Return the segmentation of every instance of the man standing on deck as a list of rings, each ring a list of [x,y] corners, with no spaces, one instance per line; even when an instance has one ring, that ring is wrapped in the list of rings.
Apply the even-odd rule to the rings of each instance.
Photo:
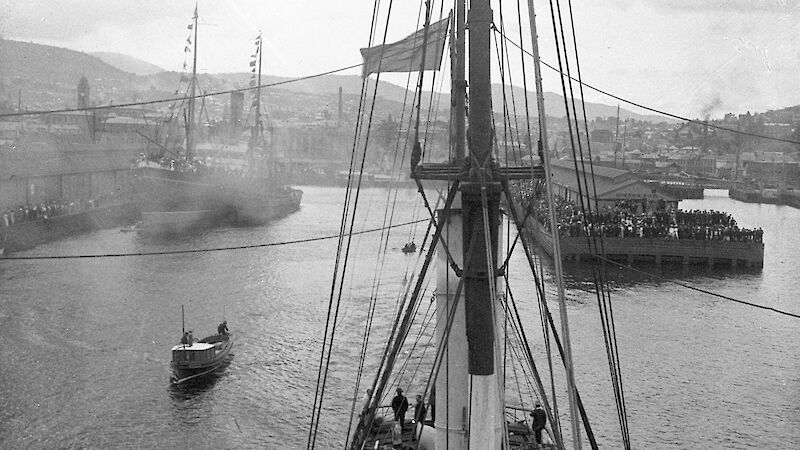
[[[547,417],[545,412],[542,408],[541,404],[537,401],[534,409],[531,413],[533,420],[532,426],[535,436],[535,440],[537,444],[542,444],[542,431],[545,427],[547,421]]]
[[[407,399],[403,394],[402,388],[396,388],[396,395],[391,402],[391,406],[394,413],[394,420],[400,422],[401,428],[404,424],[404,418],[405,414],[409,407],[409,404]]]

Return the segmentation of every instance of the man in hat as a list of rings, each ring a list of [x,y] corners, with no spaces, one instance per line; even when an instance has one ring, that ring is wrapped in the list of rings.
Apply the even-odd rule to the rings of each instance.
[[[219,324],[218,329],[218,334],[221,335],[227,335],[229,331],[228,332],[227,322],[225,319],[223,322]]]
[[[402,427],[404,424],[404,418],[405,414],[409,407],[408,399],[403,395],[403,390],[400,388],[396,388],[396,395],[391,402],[391,406],[394,413],[394,420],[399,421]]]
[[[537,401],[534,409],[531,413],[533,423],[531,424],[534,432],[536,444],[542,444],[542,431],[545,427],[547,421],[547,417],[545,412],[542,408],[541,403]]]

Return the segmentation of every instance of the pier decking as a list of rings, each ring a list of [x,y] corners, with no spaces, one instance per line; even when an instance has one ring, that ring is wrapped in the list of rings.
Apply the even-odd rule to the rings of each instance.
[[[764,247],[763,242],[749,241],[705,240],[664,238],[649,238],[631,237],[627,238],[603,237],[603,246],[606,258],[630,264],[639,261],[653,262],[657,264],[668,263],[679,263],[687,266],[691,264],[705,264],[711,267],[718,264],[724,264],[733,267],[740,265],[750,268],[763,268]],[[586,236],[574,237],[562,237],[560,239],[562,259],[578,261],[591,259],[592,252]],[[526,239],[530,239],[549,255],[553,257],[553,243],[551,234],[538,222],[529,217],[525,225]]]

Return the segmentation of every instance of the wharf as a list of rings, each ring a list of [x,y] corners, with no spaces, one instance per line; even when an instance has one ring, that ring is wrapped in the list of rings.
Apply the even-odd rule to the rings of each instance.
[[[764,250],[763,242],[749,241],[705,240],[667,238],[618,237],[603,237],[603,247],[607,259],[631,264],[638,261],[653,262],[658,265],[665,263],[679,263],[685,266],[693,264],[705,264],[711,267],[717,264],[724,264],[734,268],[740,265],[749,268],[763,268]],[[561,236],[560,241],[562,259],[579,262],[583,259],[591,259],[592,252],[586,236],[574,237]],[[525,223],[525,238],[530,240],[552,257],[553,253],[553,237],[539,222],[530,216]]]
[[[122,203],[122,204],[106,206],[77,213],[50,217],[25,222],[21,222],[5,227],[0,226],[0,248],[4,249],[6,253],[30,249],[44,243],[96,230],[116,227],[135,223],[140,217],[139,208],[133,203]]]

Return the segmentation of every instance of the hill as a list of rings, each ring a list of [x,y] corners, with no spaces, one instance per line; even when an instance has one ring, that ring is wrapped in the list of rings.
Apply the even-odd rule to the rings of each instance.
[[[90,82],[92,103],[121,103],[174,97],[176,89],[180,89],[180,73],[166,72],[156,66],[126,55],[104,52],[90,54],[47,45],[0,39],[0,99],[15,98],[18,90],[23,92],[23,102],[32,108],[74,106],[75,88],[81,76],[87,76]],[[263,76],[263,84],[274,85],[267,92],[281,92],[302,94],[305,99],[315,96],[323,97],[314,102],[292,101],[293,107],[302,108],[315,104],[335,102],[339,87],[347,97],[357,99],[361,88],[361,78],[357,75],[327,75],[298,81],[278,76]],[[249,85],[250,73],[221,73],[200,75],[200,86],[203,91],[210,92],[241,88]],[[378,93],[393,114],[402,109],[402,104],[412,98],[405,88],[382,81]],[[565,116],[563,96],[545,92],[545,102],[548,116],[561,117]],[[587,118],[616,116],[616,106],[593,103],[585,103]],[[669,119],[660,116],[642,115],[621,108],[620,117],[659,122]],[[496,83],[493,87],[493,110],[498,113],[502,111],[502,87]],[[439,102],[442,115],[450,103],[449,94],[442,94]],[[513,90],[518,107],[523,103],[523,89],[516,86]],[[528,91],[528,105],[536,105],[535,93]],[[227,99],[218,98],[213,103],[225,103]],[[374,89],[374,81],[370,80],[370,90]],[[429,103],[426,94],[422,103]]]
[[[325,95],[332,95],[337,93],[340,85],[345,95],[359,95],[361,87],[361,77],[356,75],[328,75],[320,77],[288,83],[292,78],[272,76],[262,76],[263,85],[278,84],[276,88],[308,94]],[[545,92],[545,106],[548,116],[559,117],[565,117],[564,97],[558,94]],[[403,87],[382,81],[378,95],[389,101],[403,103],[407,92]],[[617,115],[617,107],[598,103],[585,102],[587,119],[591,120],[597,117],[612,117]],[[663,116],[638,114],[620,107],[620,118],[625,119],[647,120],[653,122],[677,122],[677,120]],[[231,82],[235,86],[247,86],[250,78],[250,73],[229,73],[216,75]],[[499,113],[503,111],[502,98],[502,86],[495,83],[492,87],[493,107],[494,112]],[[513,91],[518,107],[523,104],[523,88],[514,87]],[[528,102],[535,110],[536,100],[535,92],[528,91]],[[442,94],[440,105],[450,105],[450,94]],[[423,95],[423,104],[428,104],[428,95]],[[370,89],[374,89],[374,81],[370,81]],[[583,112],[579,109],[579,118]]]
[[[43,83],[63,83],[70,86],[76,86],[81,76],[87,76],[88,80],[100,79],[107,83],[122,83],[129,82],[133,76],[89,54],[58,47],[25,42],[0,39],[0,79],[7,80],[19,79],[25,81]]]
[[[109,52],[94,52],[89,54],[95,56],[106,63],[123,71],[126,72],[138,75],[149,75],[161,72],[165,70],[153,64],[147,62],[124,54]]]

